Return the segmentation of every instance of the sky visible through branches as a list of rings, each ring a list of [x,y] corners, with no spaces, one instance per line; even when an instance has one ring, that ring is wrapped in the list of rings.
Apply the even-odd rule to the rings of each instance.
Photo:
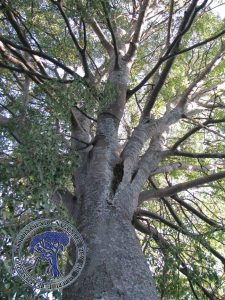
[[[54,0],[32,1],[33,5],[21,0],[1,0],[0,66],[1,70],[0,87],[0,113],[1,137],[0,144],[0,212],[2,216],[0,231],[2,237],[0,271],[4,282],[2,294],[12,296],[12,281],[9,277],[10,259],[9,255],[12,238],[25,223],[35,218],[58,214],[70,219],[81,227],[93,250],[93,256],[88,259],[93,262],[98,243],[109,248],[100,255],[112,251],[110,257],[115,254],[105,231],[89,240],[89,229],[105,228],[104,224],[112,225],[116,219],[127,223],[128,230],[138,230],[142,249],[151,268],[161,299],[203,299],[220,298],[225,294],[223,268],[225,264],[224,243],[224,213],[225,209],[224,182],[225,94],[224,90],[225,46],[225,1],[176,1],[144,1]],[[116,248],[124,251],[121,257],[132,258],[120,241],[121,236],[128,242],[122,223],[115,222],[116,226],[109,227],[111,231],[119,225],[120,237],[114,232]],[[29,291],[18,283],[14,287],[16,295],[29,296]],[[142,271],[130,264],[130,273],[138,275]],[[99,227],[92,226],[92,220],[99,220]],[[101,263],[105,261],[105,257],[101,257],[99,270],[103,270]],[[114,277],[110,274],[99,281]],[[121,219],[115,214],[127,216]],[[107,215],[113,208],[116,212]],[[117,266],[120,271],[128,272]]]

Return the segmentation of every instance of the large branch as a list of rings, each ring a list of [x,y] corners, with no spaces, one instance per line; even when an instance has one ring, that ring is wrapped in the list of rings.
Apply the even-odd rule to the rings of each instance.
[[[25,74],[27,75],[37,83],[40,83],[33,77],[37,77],[39,79],[51,80],[55,79],[43,74],[43,75],[40,73],[32,71],[29,70],[21,67],[22,68],[15,67],[11,65],[3,63],[0,60],[0,68],[9,69],[7,70],[13,71],[19,73]],[[60,79],[57,79],[58,82],[65,83],[69,83],[72,81]]]
[[[168,59],[173,56],[177,56],[181,54],[185,53],[192,50],[196,48],[204,45],[219,38],[220,37],[225,34],[225,30],[223,30],[217,34],[210,37],[189,47],[183,49],[178,51],[179,52],[173,53],[175,54],[168,55],[166,59]]]
[[[143,26],[144,20],[148,5],[149,5],[149,0],[144,0],[140,8],[140,10],[136,25],[132,39],[131,39],[129,47],[127,52],[124,57],[124,58],[126,61],[130,61],[134,56],[136,52],[137,48],[137,44],[139,43],[141,34],[141,30]]]
[[[80,46],[78,41],[74,34],[70,24],[69,20],[66,15],[63,9],[63,7],[61,1],[56,1],[50,0],[55,4],[56,4],[63,18],[68,30],[71,37],[78,52],[80,56],[81,62],[85,73],[85,77],[89,79],[91,78],[91,74],[89,68],[86,56],[86,51],[85,47],[83,48]],[[84,33],[86,36],[85,28],[84,26]],[[85,42],[86,44],[86,41]]]
[[[166,51],[165,56],[176,53],[179,49],[181,41],[183,36],[190,28],[191,27],[198,12],[202,6],[196,8],[197,1],[192,1],[183,18],[179,28],[178,33],[174,40]],[[175,56],[172,56],[172,57],[168,59],[163,70],[160,75],[158,80],[152,91],[146,101],[146,102],[142,115],[143,117],[147,117],[152,109],[162,88],[163,87],[166,80],[175,60]],[[206,1],[202,2],[206,4]]]
[[[180,156],[194,158],[225,158],[225,153],[200,153],[184,152],[176,150],[173,151],[168,151],[171,153],[168,155],[173,156]]]
[[[201,127],[203,126],[199,125],[190,130],[182,137],[178,140],[177,141],[172,147],[171,150],[173,150],[177,149],[180,145],[181,144],[195,133],[199,131],[199,130],[203,128]],[[206,126],[210,124],[214,124],[221,123],[225,122],[225,118],[221,118],[223,119],[209,119],[207,120],[201,125]]]
[[[183,221],[180,218],[171,204],[167,199],[168,198],[163,197],[161,198],[160,198],[164,203],[167,208],[172,216],[179,226],[184,227]],[[153,188],[158,189],[155,182],[154,181],[151,177],[149,177],[149,181],[153,187]]]
[[[219,224],[213,220],[209,218],[199,210],[194,208],[194,207],[189,204],[176,195],[174,195],[170,197],[190,212],[197,216],[197,217],[201,219],[208,224],[216,228],[223,229],[224,231],[224,227]]]
[[[172,222],[166,219],[155,213],[142,209],[137,209],[135,213],[135,216],[138,217],[147,217],[151,219],[157,220],[179,232],[181,232],[185,231],[185,229],[177,225],[176,225]]]
[[[175,109],[170,112],[166,112],[164,116],[158,120],[148,120],[146,115],[144,119],[139,125],[133,132],[131,138],[127,144],[122,154],[123,158],[126,158],[124,162],[124,174],[132,174],[132,169],[139,154],[144,144],[148,138],[154,136],[155,133],[161,133],[171,125],[175,123],[181,117],[184,106],[188,99],[189,94],[191,93],[193,89],[196,85],[200,81],[209,73],[224,53],[225,50],[224,45],[219,52],[197,77],[188,87],[180,98],[178,103]],[[147,106],[144,114],[148,112],[148,108],[152,107],[150,103],[154,103],[150,101]],[[180,152],[171,151],[170,155],[178,155]],[[147,119],[147,125],[145,122],[145,118]],[[155,93],[153,92],[150,97]]]
[[[6,45],[10,45],[15,48],[23,51],[29,53],[36,55],[45,59],[51,62],[57,66],[61,68],[76,79],[83,83],[85,83],[85,80],[79,75],[71,69],[61,62],[59,60],[55,59],[47,54],[46,53],[31,49],[25,47],[17,44],[7,39],[0,35],[0,41]]]
[[[115,57],[115,64],[114,66],[115,70],[119,70],[119,58],[118,45],[116,35],[115,35],[113,27],[110,20],[106,5],[104,1],[101,1],[102,5],[106,20],[108,28],[110,32],[112,39],[114,49]]]
[[[166,43],[167,47],[168,48],[170,44],[171,29],[172,21],[173,14],[174,4],[174,0],[170,0],[170,7],[169,18],[168,22],[167,35]]]
[[[129,98],[143,87],[148,81],[155,73],[164,62],[174,57],[182,54],[187,52],[204,45],[212,41],[217,39],[221,36],[225,34],[225,30],[222,30],[221,32],[206,39],[202,41],[184,49],[174,52],[175,53],[165,55],[161,57],[153,68],[141,81],[137,86],[132,89],[128,91],[127,96]]]
[[[136,166],[143,147],[146,142],[151,138],[158,135],[159,136],[163,134],[163,132],[167,130],[170,126],[178,121],[182,114],[181,110],[179,108],[165,113],[164,116],[157,120],[153,120],[148,118],[141,120],[140,123],[134,130],[131,137],[125,147],[121,155],[121,156],[124,161],[124,176],[126,176],[128,180],[130,179],[134,169]],[[148,169],[148,164],[146,158],[142,159],[142,160],[145,165],[141,164],[144,169]],[[147,179],[150,174],[145,178]],[[166,155],[170,155],[167,152]],[[148,149],[146,152],[147,153]],[[145,160],[145,164],[144,161]]]
[[[181,162],[175,162],[177,163],[172,163],[168,165],[165,165],[157,167],[157,169],[152,172],[151,171],[151,176],[156,175],[162,173],[167,173],[171,172],[175,170],[186,170],[200,172],[209,170],[213,168],[213,166],[212,165],[202,166],[198,166],[185,163]]]
[[[192,91],[200,81],[202,81],[206,76],[213,68],[218,62],[220,60],[221,60],[225,53],[225,44],[223,45],[222,45],[220,50],[214,57],[201,72],[193,81],[188,87],[182,95],[179,100],[178,106],[180,107],[184,107],[188,100],[188,97]]]
[[[21,29],[19,24],[18,23],[16,18],[17,16],[10,6],[4,1],[2,1],[2,6],[3,4],[4,11],[8,19],[12,26],[15,30],[17,34],[19,39],[24,46],[29,49],[32,49],[25,35]],[[29,53],[39,68],[40,72],[44,75],[48,75],[47,74],[43,66],[40,61],[38,61],[36,57],[30,52],[31,53]]]
[[[164,56],[159,59],[159,60],[148,75],[144,78],[140,84],[129,93],[129,96],[134,93],[147,82],[152,75],[156,72],[163,62],[167,60],[167,59],[164,58],[170,54],[174,55],[173,54],[177,52],[179,48],[181,41],[182,37],[190,27],[193,21],[194,21],[195,13],[194,13],[196,5],[197,5],[196,1],[192,1],[189,7],[185,13],[183,18],[180,24],[177,35],[167,50]],[[169,58],[152,92],[148,98],[143,112],[143,116],[147,116],[149,113],[155,102],[158,95],[169,73],[175,59],[175,57],[173,56]]]
[[[215,221],[209,218],[203,213],[192,206],[183,200],[176,194],[169,197],[174,200],[182,206],[184,207],[190,212],[195,215],[202,220],[208,224],[216,228],[224,230],[224,226],[223,226],[219,224]],[[180,220],[178,220],[178,219],[175,212],[171,211],[171,210],[168,206],[169,211],[180,226]],[[149,177],[149,181],[155,190],[158,190],[158,188],[153,179]],[[162,199],[165,203],[170,202],[164,197],[163,197],[159,199]]]
[[[99,25],[95,19],[94,18],[90,20],[90,24],[93,30],[98,37],[102,45],[107,51],[110,56],[113,50],[113,47],[109,41],[108,41]]]
[[[157,198],[170,196],[186,190],[195,187],[211,182],[216,181],[225,177],[225,171],[224,171],[205,176],[186,182],[174,185],[174,186],[164,188],[156,190],[152,190],[144,191],[140,194],[139,199],[139,204],[143,203],[144,201],[148,201],[154,198]]]
[[[180,24],[177,35],[167,50],[165,54],[165,55],[172,54],[172,55],[177,52],[175,51],[174,53],[174,48],[177,48],[178,50],[179,46],[177,47],[177,43],[179,43],[184,34],[190,29],[193,23],[195,18],[200,10],[204,8],[204,7],[208,1],[209,0],[204,0],[202,4],[198,6],[197,7],[197,2],[199,1],[193,0],[192,2],[185,13],[184,12],[184,16]]]
[[[185,115],[184,119],[183,120],[185,123],[192,124],[199,126],[203,129],[204,129],[209,132],[215,134],[213,135],[217,135],[217,136],[222,138],[223,141],[225,138],[225,136],[219,132],[206,126],[205,126],[197,121],[193,118],[191,118]]]
[[[20,60],[13,56],[7,51],[2,42],[0,42],[0,53],[3,59],[20,67],[26,70],[29,69],[33,71],[30,65],[25,62]]]
[[[29,71],[30,73],[29,75],[31,79],[37,83],[39,83],[41,82],[40,77],[41,79],[41,76],[47,77],[47,75],[41,74],[35,71],[35,70],[31,65],[31,64],[24,59],[19,53],[9,47],[8,47],[14,55],[13,55],[5,48],[4,44],[0,41],[0,54],[2,57],[4,61],[9,62],[15,65],[21,69],[25,71]],[[35,76],[31,75],[31,73],[36,74],[34,73],[39,74],[39,76]]]

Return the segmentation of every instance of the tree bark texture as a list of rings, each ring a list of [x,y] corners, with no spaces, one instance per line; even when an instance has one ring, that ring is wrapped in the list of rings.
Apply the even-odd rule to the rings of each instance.
[[[83,236],[87,246],[87,258],[85,267],[77,281],[63,291],[63,299],[80,300],[111,300],[128,299],[133,300],[144,299],[153,300],[157,299],[155,288],[149,267],[143,254],[136,234],[130,220],[129,220],[115,207],[109,204],[101,211],[96,211],[93,206],[93,213],[89,215],[89,220],[83,221],[78,228]],[[88,218],[85,214],[84,218]]]
[[[74,182],[76,198],[74,204],[73,215],[79,231],[83,236],[87,246],[87,259],[85,267],[77,281],[63,291],[63,300],[98,300],[140,299],[157,300],[156,292],[150,270],[142,251],[132,223],[133,214],[138,202],[137,184],[134,188],[124,175],[124,166],[119,154],[118,133],[118,128],[126,98],[128,70],[127,64],[123,62],[120,70],[111,70],[109,78],[117,93],[116,105],[109,106],[108,110],[99,115],[97,122],[96,134],[91,149],[87,152],[81,151],[81,164],[74,174]],[[74,137],[79,133],[78,125],[74,124]],[[82,123],[82,128],[86,128],[84,132],[88,132],[88,123]],[[82,122],[77,111],[75,113],[78,123]],[[82,139],[89,140],[85,133]]]

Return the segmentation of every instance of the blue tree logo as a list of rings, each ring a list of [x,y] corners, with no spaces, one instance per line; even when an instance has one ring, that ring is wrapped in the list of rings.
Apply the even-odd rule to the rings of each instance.
[[[69,241],[69,238],[67,234],[63,232],[54,232],[47,231],[33,237],[30,243],[30,247],[29,251],[31,254],[35,253],[40,255],[35,259],[34,267],[40,261],[48,262],[49,263],[49,267],[47,272],[51,274],[54,278],[61,276],[61,274],[58,267],[57,254],[64,251],[64,247],[68,245]]]

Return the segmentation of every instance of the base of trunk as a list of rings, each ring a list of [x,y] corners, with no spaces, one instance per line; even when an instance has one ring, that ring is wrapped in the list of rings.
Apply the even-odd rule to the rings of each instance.
[[[151,273],[143,254],[138,240],[136,236],[135,231],[130,221],[126,219],[114,209],[112,208],[89,218],[90,222],[86,223],[80,224],[79,229],[87,245],[87,258],[85,267],[77,281],[74,284],[63,290],[63,300],[140,300],[157,300],[156,293]]]

